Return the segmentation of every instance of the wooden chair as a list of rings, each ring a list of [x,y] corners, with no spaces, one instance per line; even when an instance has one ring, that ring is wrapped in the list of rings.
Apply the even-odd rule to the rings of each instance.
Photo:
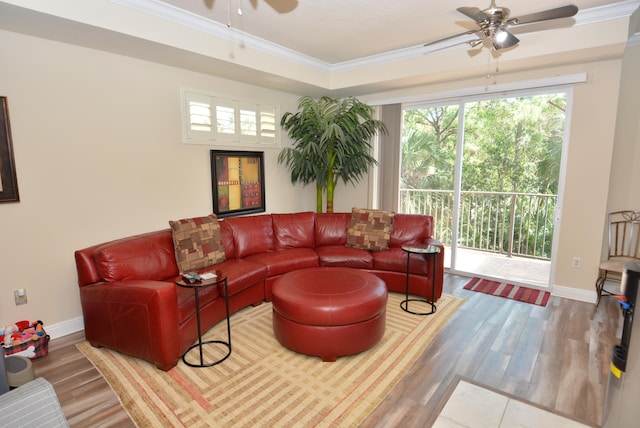
[[[620,281],[625,264],[629,261],[640,260],[640,211],[634,210],[621,211],[611,212],[608,217],[609,222],[608,231],[608,257],[599,264],[599,275],[596,281],[597,299],[596,305],[598,305],[602,296],[613,295],[617,294],[605,289],[605,284],[607,280],[611,280]]]

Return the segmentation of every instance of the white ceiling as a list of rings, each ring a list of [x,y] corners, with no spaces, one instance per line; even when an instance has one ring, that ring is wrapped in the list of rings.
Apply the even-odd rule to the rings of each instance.
[[[462,42],[473,37],[467,36],[430,47],[423,47],[426,43],[467,31],[474,23],[455,9],[461,6],[488,7],[491,0],[464,0],[459,3],[450,0],[57,0],[0,0],[0,29],[17,32],[129,56],[297,94],[345,96],[384,92],[487,74],[487,48],[482,56]],[[639,0],[537,0],[500,0],[498,6],[510,7],[512,18],[573,3],[581,10],[575,17],[524,27],[524,35],[513,29],[521,41],[518,46],[500,52],[500,69],[505,73],[570,63],[620,58],[629,39],[639,39],[637,23]]]
[[[455,9],[461,6],[470,6],[486,9],[490,4],[490,0],[161,0],[165,3],[225,25],[231,22],[231,27],[312,58],[332,64],[355,60],[404,48],[412,47],[467,31],[473,22]],[[496,5],[510,8],[512,18],[571,4],[583,10],[619,3],[619,0],[497,0]],[[244,12],[241,16],[237,14],[238,7]],[[572,24],[564,21],[559,25]]]

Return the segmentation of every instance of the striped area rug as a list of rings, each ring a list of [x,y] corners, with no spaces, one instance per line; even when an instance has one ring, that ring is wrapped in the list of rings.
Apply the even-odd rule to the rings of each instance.
[[[274,337],[272,330],[271,303],[266,303],[254,308],[246,308],[231,317],[232,354],[225,362],[210,368],[191,368],[181,362],[169,372],[162,372],[149,363],[102,348],[94,348],[85,342],[76,345],[98,369],[111,386],[135,423],[141,427],[307,427],[358,426],[402,378],[448,320],[465,301],[459,297],[445,295],[437,302],[438,308],[434,316],[415,316],[399,309],[403,294],[389,293],[386,331],[382,340],[373,348],[355,356],[343,357],[332,363],[323,363],[320,358],[302,355],[283,348]],[[205,339],[226,338],[226,322],[217,325],[206,333]],[[207,353],[204,357],[211,362],[219,356]]]
[[[462,288],[482,293],[506,298],[516,300],[541,306],[546,306],[550,296],[549,292],[502,282],[474,277]]]

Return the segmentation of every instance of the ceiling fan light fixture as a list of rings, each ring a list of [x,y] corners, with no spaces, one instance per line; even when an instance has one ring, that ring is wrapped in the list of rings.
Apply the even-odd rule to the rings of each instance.
[[[497,0],[491,0],[490,6],[486,9],[482,10],[476,7],[459,7],[455,10],[475,21],[477,29],[451,36],[425,44],[425,46],[433,45],[448,40],[475,33],[479,39],[466,42],[473,47],[483,45],[488,48],[492,48],[497,50],[514,47],[519,43],[519,39],[507,30],[511,26],[520,25],[571,17],[577,14],[579,8],[574,5],[569,5],[542,11],[519,17],[510,17],[510,10],[505,7],[499,7],[495,4]]]
[[[508,36],[508,32],[504,30],[499,28],[494,33],[494,40],[499,44],[501,44],[506,41],[506,40]]]
[[[519,39],[505,29],[497,29],[493,34],[491,38],[491,42],[495,50],[513,47],[519,43]]]

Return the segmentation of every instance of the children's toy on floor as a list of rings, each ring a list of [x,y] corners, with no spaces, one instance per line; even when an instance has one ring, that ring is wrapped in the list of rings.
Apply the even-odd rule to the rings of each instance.
[[[42,321],[39,320],[32,323],[28,321],[20,321],[13,325],[4,327],[0,333],[0,342],[2,345],[5,356],[13,355],[25,357],[31,359],[36,359],[48,355],[48,345],[50,338],[44,330]]]

